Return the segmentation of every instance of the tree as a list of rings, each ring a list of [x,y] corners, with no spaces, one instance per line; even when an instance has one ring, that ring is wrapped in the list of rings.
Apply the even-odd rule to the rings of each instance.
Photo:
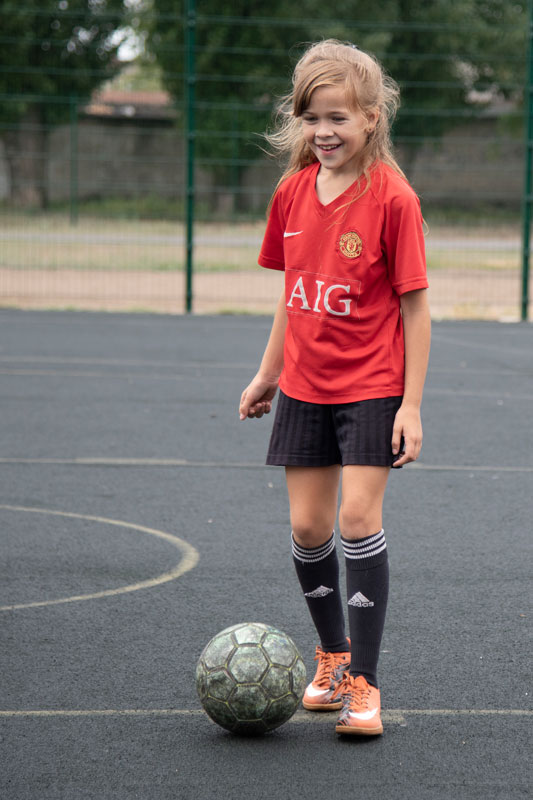
[[[526,2],[509,3],[505,0],[426,0],[422,4],[416,0],[386,0],[378,6],[367,0],[358,0],[356,15],[351,1],[339,0],[336,6],[336,17],[353,20],[347,27],[340,23],[329,23],[321,33],[354,41],[361,47],[375,53],[401,87],[401,107],[393,128],[394,140],[402,148],[402,166],[409,175],[421,145],[429,139],[437,142],[447,130],[457,125],[462,120],[479,115],[487,105],[499,96],[510,97],[519,95],[523,82],[525,59]],[[319,35],[320,28],[316,26],[313,32]]]
[[[0,124],[10,170],[12,199],[16,204],[43,206],[47,201],[46,168],[50,128],[69,118],[72,104],[89,97],[94,88],[117,73],[121,66],[117,58],[117,51],[126,35],[125,27],[131,20],[134,3],[127,0],[56,0],[45,6],[38,0],[0,0],[0,18],[3,67],[0,71]]]
[[[334,9],[318,0],[302,0],[296,8],[283,0],[272,0],[267,6],[258,0],[198,0],[197,53],[197,154],[203,165],[211,169],[219,186],[237,182],[242,168],[261,154],[252,135],[266,128],[275,98],[287,90],[292,65],[289,56],[298,57],[299,43],[332,36],[351,41],[375,53],[402,88],[402,106],[393,131],[404,152],[402,161],[408,172],[424,139],[437,140],[462,117],[474,116],[484,107],[480,100],[517,94],[524,66],[526,19],[526,0],[509,3],[505,0],[407,0],[337,0]],[[152,0],[154,14],[148,45],[162,69],[164,83],[179,104],[183,99],[184,3],[171,0]]]
[[[294,24],[294,7],[285,0],[271,0],[267,7],[261,0],[234,0],[230,3],[217,0],[200,0],[197,4],[196,51],[196,153],[199,164],[210,170],[214,177],[218,199],[228,200],[228,186],[239,207],[246,208],[246,196],[238,190],[243,171],[262,154],[259,135],[268,126],[276,99],[288,90],[292,69],[290,54],[296,52],[295,43],[309,40],[310,30],[305,22]],[[162,69],[164,84],[180,107],[184,94],[184,29],[183,18],[184,4],[166,0],[153,0],[153,20],[147,44]],[[303,21],[306,17],[309,0],[304,0],[298,10]],[[268,23],[262,20],[268,13]]]
[[[420,146],[422,137],[436,141],[448,130],[464,120],[478,116],[500,95],[509,96],[509,57],[517,54],[525,59],[525,20],[524,7],[495,0],[435,0],[413,7],[411,0],[398,0],[399,22],[406,26],[393,31],[388,47],[386,63],[392,75],[398,75],[402,88],[402,107],[394,128],[395,139],[403,146],[406,167],[409,172]],[[520,87],[520,74],[514,73],[512,83]],[[507,49],[502,49],[503,40]]]

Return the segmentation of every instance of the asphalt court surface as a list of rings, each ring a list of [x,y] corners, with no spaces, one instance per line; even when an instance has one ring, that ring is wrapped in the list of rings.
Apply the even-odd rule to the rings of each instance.
[[[391,561],[391,597],[380,663],[385,733],[374,741],[345,741],[333,734],[335,716],[298,712],[290,722],[261,740],[236,738],[216,727],[200,712],[194,689],[194,666],[204,644],[221,628],[245,620],[273,623],[295,638],[311,674],[315,640],[293,573],[288,546],[288,509],[282,469],[262,466],[272,419],[238,422],[237,401],[260,359],[270,324],[267,318],[88,314],[0,311],[0,380],[2,404],[1,492],[0,695],[1,798],[111,798],[322,798],[326,792],[364,798],[521,798],[531,794],[531,569],[533,326],[490,323],[434,323],[432,356],[423,411],[425,438],[421,461],[390,476],[384,519]]]

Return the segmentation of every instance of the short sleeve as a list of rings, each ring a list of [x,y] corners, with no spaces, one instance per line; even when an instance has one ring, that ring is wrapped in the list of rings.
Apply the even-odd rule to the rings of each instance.
[[[284,255],[284,245],[285,217],[283,205],[282,191],[278,190],[273,200],[261,249],[258,261],[259,265],[271,269],[284,270],[285,266]]]
[[[407,191],[395,194],[386,205],[382,243],[387,259],[389,278],[394,289],[398,295],[411,291],[428,287],[423,228],[423,221],[418,196],[407,186]]]

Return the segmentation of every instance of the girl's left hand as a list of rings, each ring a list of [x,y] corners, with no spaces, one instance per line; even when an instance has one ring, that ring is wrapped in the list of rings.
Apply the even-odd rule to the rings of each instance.
[[[398,454],[398,458],[393,464],[393,468],[401,467],[405,464],[416,460],[420,454],[422,443],[422,427],[419,407],[415,406],[404,406],[402,403],[396,415],[393,429],[392,442],[392,450],[394,455]],[[400,452],[400,447],[402,442],[402,436],[404,449]]]
[[[247,418],[260,418],[265,414],[271,413],[272,401],[276,393],[278,385],[278,378],[274,379],[264,378],[258,373],[242,394],[240,402],[239,411],[241,421]]]

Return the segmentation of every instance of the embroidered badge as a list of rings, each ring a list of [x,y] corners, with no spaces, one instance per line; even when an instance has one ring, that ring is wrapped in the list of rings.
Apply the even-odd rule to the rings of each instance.
[[[343,233],[339,241],[339,247],[342,254],[349,258],[356,258],[361,255],[363,244],[360,235],[354,231]]]

